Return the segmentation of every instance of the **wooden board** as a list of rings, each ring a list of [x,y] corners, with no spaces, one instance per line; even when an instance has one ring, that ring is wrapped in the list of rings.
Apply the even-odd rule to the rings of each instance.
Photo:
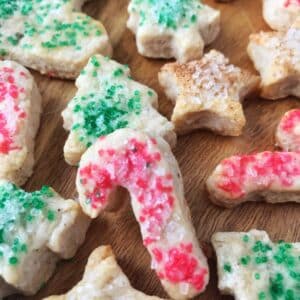
[[[276,205],[249,203],[232,210],[219,208],[210,203],[204,184],[209,175],[220,160],[233,154],[274,149],[274,135],[275,129],[283,113],[288,110],[300,106],[298,101],[292,98],[278,101],[268,101],[255,97],[246,100],[244,104],[247,120],[247,125],[242,136],[238,138],[221,137],[205,131],[201,131],[179,138],[175,153],[180,165],[184,180],[186,196],[200,242],[208,242],[215,231],[241,231],[255,228],[267,230],[273,239],[284,239],[288,241],[300,241],[299,222],[300,206],[292,204]],[[24,299],[37,300],[49,295],[64,293],[76,284],[81,278],[87,258],[93,249],[100,245],[111,244],[121,266],[134,286],[144,292],[166,297],[154,272],[150,270],[150,258],[142,244],[138,225],[135,219],[126,193],[120,193],[119,201],[92,223],[85,242],[73,259],[59,264],[55,274],[42,290],[34,297],[11,297],[11,299]],[[29,190],[34,190],[45,184],[51,185],[65,197],[76,197],[75,180],[76,168],[68,166],[64,161],[63,148],[67,135],[62,126],[61,112],[75,93],[74,83],[70,81],[52,80],[35,73],[34,74],[43,96],[43,105],[44,111],[36,145],[36,165],[34,174],[25,187]],[[159,93],[160,111],[169,117],[173,108],[158,85],[157,74],[164,61],[147,59],[140,56],[137,52],[134,37],[126,27],[128,0],[94,0],[87,4],[84,10],[93,17],[102,21],[109,32],[114,48],[114,59],[131,67],[135,79],[153,88]],[[253,66],[246,53],[249,33],[268,29],[261,16],[261,0],[237,0],[230,4],[217,4],[212,0],[207,0],[206,3],[222,11],[222,27],[221,34],[211,47],[219,50],[229,57],[232,62],[253,71]],[[229,297],[221,297],[217,289],[216,265],[215,260],[210,258],[211,278],[209,286],[205,293],[197,298],[205,300],[232,299]]]

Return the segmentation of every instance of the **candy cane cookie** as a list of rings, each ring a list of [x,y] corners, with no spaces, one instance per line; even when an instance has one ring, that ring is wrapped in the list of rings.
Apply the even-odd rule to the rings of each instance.
[[[261,96],[267,99],[274,100],[291,96],[300,97],[300,15],[291,27],[287,31],[277,32],[262,32],[250,35],[250,41],[248,47],[248,53],[253,62],[255,67],[261,75]]]
[[[0,61],[0,166],[0,179],[6,179],[14,182],[19,185],[24,184],[27,179],[32,173],[34,162],[34,140],[39,126],[41,110],[41,97],[35,81],[29,72],[23,66],[11,61]]]
[[[126,66],[99,55],[92,57],[76,81],[76,85],[78,89],[76,96],[69,103],[67,107],[62,113],[64,121],[64,128],[70,132],[64,148],[64,155],[67,162],[72,165],[78,164],[81,156],[86,150],[90,146],[101,136],[109,134],[118,129],[126,127],[144,131],[154,136],[161,136],[167,140],[173,147],[176,142],[176,136],[173,124],[160,114],[156,109],[158,105],[157,95],[154,90],[133,80],[130,75],[130,69]]]
[[[0,0],[0,22],[1,26],[0,45],[0,59],[11,59],[47,75],[55,77],[74,79],[78,76],[80,71],[87,62],[90,56],[97,53],[105,55],[110,55],[112,51],[108,36],[105,29],[101,23],[80,12],[81,7],[86,0]]]
[[[257,89],[259,84],[259,77],[252,74],[246,70],[241,69],[229,63],[229,60],[221,53],[215,50],[211,50],[210,52],[204,55],[202,59],[183,64],[175,63],[169,63],[163,66],[159,74],[159,81],[169,98],[176,104],[172,116],[172,121],[175,126],[176,132],[180,134],[185,134],[197,129],[208,129],[222,135],[235,136],[240,135],[246,122],[242,105],[244,98]]]
[[[300,203],[300,153],[294,152],[270,152],[266,151],[261,153],[249,155],[233,156],[222,161],[215,169],[207,181],[207,187],[210,195],[210,199],[216,204],[227,207],[232,207],[247,201],[258,201],[263,200],[270,203],[295,202]]]
[[[294,109],[285,113],[278,126],[276,133],[276,139],[277,145],[285,151],[289,151],[298,152],[300,151],[300,109]]]
[[[274,30],[285,31],[293,24],[298,16],[300,16],[300,0],[263,0],[263,16],[268,25]]]
[[[265,231],[252,230],[248,232],[220,232],[213,235],[212,239],[212,243],[217,255],[217,261],[219,282],[218,284],[220,291],[224,294],[233,296],[237,300],[267,300],[271,299],[286,300],[288,299],[293,300],[299,299],[300,295],[299,286],[300,262],[300,243],[286,243],[282,241],[277,243],[273,243]]]
[[[128,189],[131,196],[132,205],[135,216],[139,223],[144,245],[150,253],[152,260],[152,267],[156,272],[164,288],[173,299],[188,299],[204,291],[208,282],[209,272],[206,259],[198,243],[195,231],[192,225],[189,210],[185,200],[181,175],[178,165],[167,143],[160,137],[153,138],[142,132],[129,129],[120,129],[105,137],[101,137],[86,151],[81,160],[77,175],[76,184],[79,195],[79,201],[85,213],[93,218],[97,217],[108,204],[109,196],[117,186],[122,186]]]
[[[171,58],[175,57],[179,62],[184,62],[200,58],[203,54],[204,46],[213,42],[219,33],[220,29],[220,12],[204,4],[199,0],[171,0],[167,1],[155,0],[131,0],[128,8],[129,16],[127,24],[128,28],[136,35],[136,39],[138,51],[143,56],[155,58]]]
[[[45,186],[39,191],[28,193],[9,182],[4,180],[0,180],[0,299],[8,295],[16,293],[21,293],[27,295],[35,294],[54,272],[56,262],[61,258],[66,259],[71,258],[83,241],[89,222],[88,218],[83,214],[78,204],[72,200],[65,200],[52,189]]]
[[[130,284],[130,282],[117,263],[114,255],[110,246],[101,246],[93,251],[88,260],[82,280],[71,290],[64,295],[47,297],[42,300],[81,300],[85,299],[96,300],[117,300],[121,299],[132,300],[142,300],[146,299],[153,300],[159,300],[160,298],[153,296],[149,296],[133,288]]]

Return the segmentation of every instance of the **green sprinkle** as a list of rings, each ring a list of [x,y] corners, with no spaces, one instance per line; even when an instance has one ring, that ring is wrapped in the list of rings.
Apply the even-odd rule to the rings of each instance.
[[[261,277],[259,273],[255,273],[255,276],[254,276],[256,280],[259,280]]]
[[[49,210],[47,214],[47,219],[52,222],[53,221],[55,220],[56,216],[55,212],[51,210]]]
[[[260,292],[258,295],[258,299],[261,300],[267,299],[266,298],[266,293],[264,292]]]
[[[247,265],[249,264],[251,260],[250,256],[245,256],[241,258],[240,261],[241,264],[246,266]]]
[[[100,64],[96,57],[94,55],[91,59],[91,62],[94,67],[99,67],[100,65]]]
[[[9,260],[9,264],[12,265],[16,265],[18,262],[18,258],[14,256],[15,257],[10,257]]]
[[[119,68],[118,69],[114,71],[113,76],[118,77],[124,74],[124,73],[123,69]]]
[[[243,241],[246,243],[250,242],[249,241],[249,236],[248,235],[244,235],[243,237]]]
[[[232,268],[230,264],[229,263],[225,263],[223,267],[224,271],[230,273],[232,272]]]

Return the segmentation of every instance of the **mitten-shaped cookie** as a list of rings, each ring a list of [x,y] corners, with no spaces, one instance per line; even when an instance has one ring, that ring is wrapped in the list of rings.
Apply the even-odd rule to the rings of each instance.
[[[293,96],[300,97],[300,16],[288,31],[278,32],[262,32],[250,35],[250,42],[248,46],[248,54],[253,61],[256,69],[258,70],[262,78],[261,87],[262,89],[261,96],[267,99],[273,100],[283,98],[289,96]]]
[[[85,0],[41,0],[37,1],[21,0],[8,1],[2,0],[0,3],[0,22],[1,26],[0,45],[0,58],[5,58],[12,59],[19,62],[23,65],[39,71],[43,74],[56,77],[73,79],[77,77],[81,69],[87,62],[90,56],[96,53],[101,53],[105,55],[111,55],[111,46],[106,32],[102,24],[79,11]]]
[[[117,263],[114,255],[110,246],[101,246],[93,251],[88,260],[88,262],[82,279],[74,288],[64,295],[58,296],[53,296],[43,299],[46,300],[118,300],[124,299],[129,300],[142,300],[146,299],[153,300],[157,300],[162,299],[157,297],[145,295],[145,294],[133,288],[130,284],[130,282]]]
[[[272,29],[277,30],[284,31],[288,29],[295,21],[298,16],[300,16],[300,0],[263,0],[263,16],[265,20]]]
[[[282,300],[293,299],[295,300],[300,298],[299,284],[300,264],[299,258],[300,256],[300,243],[286,243],[282,241],[277,243],[273,243],[265,231],[252,230],[248,233],[240,232],[220,232],[213,235],[212,239],[212,243],[217,255],[218,272],[219,280],[219,288],[223,294],[233,295],[236,300],[265,300],[278,299]]]
[[[0,180],[0,294],[0,298],[16,293],[22,293],[28,295],[36,293],[54,272],[56,262],[61,258],[67,259],[72,257],[84,239],[87,228],[89,224],[89,220],[82,212],[79,205],[74,200],[65,200],[58,195],[55,191],[50,188],[45,186],[39,191],[27,193],[8,181]]]
[[[160,58],[171,58],[175,57],[179,62],[184,62],[200,58],[203,54],[204,46],[211,43],[217,36],[220,30],[220,12],[204,4],[199,0],[131,0],[128,8],[129,18],[127,25],[136,36],[137,45],[139,53],[147,57]]]
[[[19,185],[24,184],[27,179],[32,173],[34,162],[34,139],[39,126],[41,110],[41,97],[33,78],[29,72],[23,66],[11,61],[0,61],[0,166],[0,178],[12,181]]]
[[[159,81],[165,90],[166,94],[175,104],[172,119],[176,130],[180,135],[200,128],[209,129],[222,135],[237,136],[241,134],[246,121],[241,103],[246,96],[257,88],[259,84],[259,77],[230,64],[228,59],[221,53],[215,50],[212,50],[200,60],[191,62],[184,64],[174,63],[166,64],[161,70],[159,74]]]
[[[129,192],[131,196],[132,207],[136,218],[139,223],[143,241],[152,258],[152,267],[156,272],[168,294],[174,299],[184,299],[191,298],[203,291],[207,285],[209,273],[206,259],[199,246],[195,231],[192,225],[189,209],[185,200],[181,175],[177,163],[168,144],[161,137],[151,138],[145,133],[128,129],[120,129],[109,135],[98,139],[94,145],[88,149],[81,159],[76,181],[77,188],[79,195],[79,201],[85,212],[94,219],[104,210],[109,201],[109,196],[117,186],[125,187]]]
[[[130,71],[128,67],[99,55],[91,58],[88,64],[81,73],[76,82],[78,89],[76,96],[69,103],[67,107],[62,114],[64,121],[64,128],[70,132],[64,148],[64,153],[66,161],[70,164],[75,165],[79,162],[81,156],[86,150],[90,146],[101,136],[106,135],[118,129],[127,127],[144,131],[154,136],[163,136],[173,147],[176,142],[176,136],[173,130],[173,124],[164,117],[158,113],[156,109],[158,105],[157,94],[151,89],[133,80],[130,76]]]
[[[294,202],[300,203],[300,153],[292,152],[271,152],[267,151],[261,153],[249,155],[233,156],[222,161],[216,168],[207,181],[207,187],[210,194],[210,199],[216,204],[227,207],[232,207],[247,201],[259,201],[263,200],[271,203]]]

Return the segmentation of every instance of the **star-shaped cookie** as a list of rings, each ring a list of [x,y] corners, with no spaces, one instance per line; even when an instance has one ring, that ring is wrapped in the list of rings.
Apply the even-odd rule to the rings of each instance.
[[[203,54],[204,46],[211,43],[217,36],[220,30],[220,12],[204,4],[199,0],[171,0],[167,1],[155,0],[131,0],[128,8],[129,18],[127,25],[136,36],[137,46],[139,53],[147,57],[160,58],[171,58],[175,57],[179,62],[186,62],[195,59],[199,59]]]
[[[173,124],[160,114],[156,109],[158,105],[157,95],[154,90],[133,80],[130,75],[130,70],[127,66],[123,65],[100,55],[92,57],[87,65],[81,73],[76,82],[78,89],[76,96],[69,103],[67,107],[62,114],[64,121],[64,129],[71,131],[64,147],[64,153],[66,161],[73,165],[78,163],[82,154],[90,146],[100,137],[108,134],[118,129],[127,127],[148,132],[153,136],[163,136],[173,147],[176,142],[176,136]]]
[[[117,130],[110,134],[97,140],[82,156],[77,174],[76,183],[80,203],[85,213],[94,219],[101,214],[110,201],[112,192],[120,185],[129,191],[133,210],[139,224],[144,244],[152,258],[151,266],[157,274],[163,286],[172,299],[190,299],[204,291],[208,283],[209,273],[207,261],[199,245],[197,237],[191,221],[189,210],[184,195],[182,179],[177,162],[168,144],[160,137],[152,137],[143,132],[127,128]]]
[[[82,280],[72,289],[66,294],[59,296],[53,296],[42,299],[45,300],[81,300],[85,299],[96,300],[119,299],[138,300],[159,300],[160,298],[153,296],[148,296],[132,287],[127,277],[123,272],[117,263],[117,262],[110,246],[101,246],[93,251],[88,260],[87,265]]]
[[[0,61],[0,166],[0,178],[9,180],[19,185],[23,185],[32,173],[34,162],[34,139],[39,126],[41,110],[41,97],[35,81],[29,72],[23,66],[11,61]]]
[[[300,16],[300,0],[263,0],[263,16],[265,20],[271,28],[275,30],[284,31],[288,30],[295,21],[298,16]]]
[[[80,71],[87,62],[90,56],[94,54],[99,53],[106,55],[110,55],[112,50],[106,31],[101,23],[78,11],[86,0],[14,0],[12,1],[0,0],[0,25],[1,29],[0,40],[0,58],[12,59],[26,66],[39,71],[50,76],[73,79],[77,77]]]
[[[218,276],[219,280],[218,287],[223,294],[234,296],[236,300],[264,300],[279,299],[285,300],[289,299],[294,300],[299,299],[300,295],[299,286],[300,262],[299,263],[300,251],[300,243],[286,243],[282,241],[277,243],[273,243],[265,231],[252,230],[248,232],[220,232],[213,235],[212,239],[212,243],[217,255]]]
[[[273,100],[290,96],[300,97],[300,16],[287,32],[262,32],[250,35],[250,41],[248,47],[248,54],[254,63],[255,67],[259,72],[262,78],[261,87],[262,89],[261,96],[267,99]]]
[[[201,128],[208,129],[222,135],[236,136],[240,135],[245,124],[245,118],[241,102],[248,94],[256,89],[259,83],[259,77],[253,75],[247,71],[230,64],[227,58],[221,53],[215,50],[210,50],[202,59],[183,64],[175,63],[166,64],[161,70],[159,74],[159,81],[165,90],[166,94],[175,104],[172,119],[176,130],[180,135]]]
[[[90,221],[82,212],[78,204],[72,200],[65,200],[52,189],[45,186],[39,191],[27,193],[8,181],[0,180],[0,298],[2,299],[8,295],[17,293],[21,293],[27,295],[35,294],[50,277],[54,271],[56,263],[60,258],[68,259],[72,257],[85,238],[85,234]]]

